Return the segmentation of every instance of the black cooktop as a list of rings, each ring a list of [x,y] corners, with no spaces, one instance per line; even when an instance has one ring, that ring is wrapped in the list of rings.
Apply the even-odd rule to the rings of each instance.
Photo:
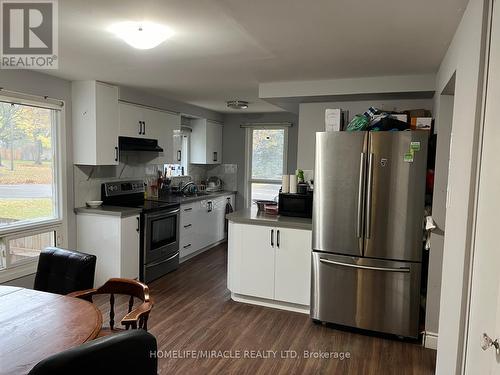
[[[149,212],[167,209],[179,207],[179,203],[172,203],[155,200],[146,200],[141,196],[135,195],[137,196],[128,196],[112,197],[115,199],[104,199],[104,204],[107,205],[127,207],[141,208],[143,212]]]

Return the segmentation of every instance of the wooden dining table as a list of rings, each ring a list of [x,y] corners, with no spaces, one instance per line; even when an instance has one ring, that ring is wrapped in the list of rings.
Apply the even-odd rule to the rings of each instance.
[[[99,310],[91,303],[77,298],[16,287],[0,286],[0,374],[26,374],[41,360],[51,355],[79,345],[95,338],[98,334],[102,325],[102,316]]]

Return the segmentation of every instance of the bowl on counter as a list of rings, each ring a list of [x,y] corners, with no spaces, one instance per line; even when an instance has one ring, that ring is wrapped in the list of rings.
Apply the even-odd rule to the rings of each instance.
[[[103,203],[103,201],[87,201],[86,204],[87,207],[92,208],[96,208],[100,207]]]
[[[278,204],[277,202],[269,200],[254,200],[253,203],[256,204],[259,212],[264,212],[266,207],[266,205],[271,206],[277,206]]]
[[[264,207],[265,214],[266,213],[272,215],[278,215],[279,211],[278,210],[278,205],[276,204],[266,204]]]

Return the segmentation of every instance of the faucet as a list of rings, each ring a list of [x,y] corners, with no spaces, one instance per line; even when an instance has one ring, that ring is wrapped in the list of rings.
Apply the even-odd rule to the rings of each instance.
[[[181,189],[181,193],[185,193],[186,189],[190,187],[191,186],[196,186],[194,182],[192,181],[190,181],[185,184],[184,185]]]

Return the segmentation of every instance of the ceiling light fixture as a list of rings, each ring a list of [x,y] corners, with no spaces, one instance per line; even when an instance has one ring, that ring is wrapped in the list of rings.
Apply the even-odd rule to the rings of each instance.
[[[172,30],[162,25],[150,22],[135,22],[130,21],[126,22],[122,22],[111,25],[107,30],[111,32],[131,46],[138,49],[151,49],[156,47],[174,34]]]
[[[247,101],[237,100],[232,100],[226,102],[228,108],[240,110],[243,109],[247,109],[249,104]]]

